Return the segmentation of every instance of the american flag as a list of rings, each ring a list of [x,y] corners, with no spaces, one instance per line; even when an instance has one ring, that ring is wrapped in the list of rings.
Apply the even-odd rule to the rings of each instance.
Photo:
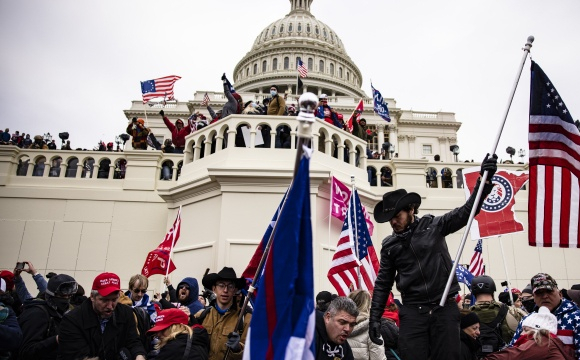
[[[306,78],[308,73],[308,69],[300,58],[298,61],[297,65],[298,65],[297,69],[300,75],[300,77],[305,78]]]
[[[202,101],[201,100],[201,105],[203,106],[207,106],[209,104],[210,100],[208,93],[205,93],[205,94]]]
[[[482,241],[483,240],[479,239],[475,248],[474,251],[469,267],[469,273],[470,271],[473,275],[474,276],[479,276],[484,275],[484,267],[482,253]]]
[[[173,89],[175,82],[182,77],[174,75],[151,80],[141,81],[141,89],[143,98],[143,102],[146,103],[150,100],[157,97],[162,97],[166,100],[170,100],[174,99],[174,93]]]
[[[356,189],[352,194],[348,209],[347,215],[344,222],[336,250],[327,276],[341,297],[349,294],[351,290],[358,289],[368,290],[371,294],[374,288],[374,284],[379,267],[379,263],[370,235],[368,231],[359,196]],[[359,284],[358,272],[359,270],[362,282]],[[355,247],[358,242],[358,259]]]
[[[580,133],[562,99],[551,81],[536,63],[532,61],[531,78],[529,140],[529,167],[530,179],[528,209],[529,237],[529,245],[544,247],[580,248],[579,233],[580,213]]]

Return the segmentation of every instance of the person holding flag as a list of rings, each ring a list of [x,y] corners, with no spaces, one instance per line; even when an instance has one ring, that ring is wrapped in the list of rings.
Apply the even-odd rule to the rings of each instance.
[[[384,343],[380,338],[381,316],[396,278],[398,289],[401,293],[403,305],[400,309],[400,328],[399,347],[403,359],[411,360],[444,359],[458,359],[460,345],[459,310],[455,302],[455,297],[460,289],[456,277],[452,282],[448,297],[444,300],[444,306],[439,305],[445,291],[450,270],[453,266],[445,239],[447,235],[455,232],[467,225],[472,208],[476,205],[476,212],[481,208],[483,201],[493,188],[492,182],[486,180],[480,202],[475,205],[476,191],[464,205],[440,216],[426,215],[420,218],[416,215],[422,199],[419,194],[400,189],[386,193],[374,209],[375,220],[380,223],[389,222],[394,232],[385,238],[381,252],[380,267],[374,287],[369,323],[369,335],[371,340],[378,344]],[[492,178],[497,168],[497,156],[488,154],[483,161],[481,167],[481,174],[488,172],[488,179]]]

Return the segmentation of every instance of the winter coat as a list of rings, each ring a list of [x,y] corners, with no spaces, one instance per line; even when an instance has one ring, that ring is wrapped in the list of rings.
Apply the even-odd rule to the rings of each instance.
[[[357,323],[347,340],[352,350],[353,356],[355,360],[386,360],[385,350],[383,345],[378,345],[371,341],[369,335],[369,325],[368,314],[362,314],[357,317]]]
[[[138,302],[133,301],[131,297],[131,293],[132,292],[128,291],[124,293],[130,300],[131,304],[129,306],[142,308],[149,315],[152,322],[154,323],[156,318],[157,314],[155,307],[151,301],[150,303],[150,299],[148,294],[144,294],[140,301]]]
[[[367,141],[366,125],[364,127],[358,123],[358,121],[354,120],[352,121],[353,127],[353,129],[352,134],[364,141]]]
[[[319,360],[330,359],[337,360],[335,359],[354,360],[353,352],[347,340],[341,345],[335,344],[328,339],[324,317],[324,313],[320,311],[316,311],[315,351],[316,351],[315,359]]]
[[[460,352],[460,360],[476,360],[478,359],[477,355],[479,350],[480,345],[478,341],[469,336],[462,330],[460,332],[460,341],[461,339],[460,347],[461,345]]]
[[[228,334],[236,330],[241,330],[236,328],[240,310],[234,301],[229,310],[223,315],[219,314],[215,307],[211,307],[203,319],[201,324],[207,331],[210,337],[209,360],[223,360],[227,348],[226,343],[228,340]],[[242,359],[244,346],[246,339],[248,329],[252,315],[247,312],[244,317],[240,340],[241,350],[238,354],[230,351],[228,358],[230,360],[238,360]],[[201,310],[194,315],[196,319],[205,311]]]
[[[470,308],[471,312],[477,313],[481,323],[491,323],[496,317],[500,310],[502,304],[494,300],[492,301],[478,301]],[[503,340],[507,344],[510,342],[514,334],[520,319],[516,319],[513,314],[508,311],[505,317],[501,323],[501,331]],[[509,325],[513,323],[513,327]]]
[[[329,106],[327,105],[323,105],[316,108],[315,113],[315,117],[322,119],[326,122],[337,127],[342,128],[342,124],[340,122],[336,113],[331,111],[333,109]],[[325,108],[327,108],[330,112],[330,117],[325,116]]]
[[[563,298],[559,306],[552,312],[558,320],[558,324],[557,335],[563,343],[570,347],[574,348],[576,358],[580,360],[580,308],[575,304],[567,299]],[[519,324],[510,345],[514,345],[521,335],[523,319]]]
[[[178,148],[185,148],[185,137],[191,133],[191,126],[185,126],[179,131],[176,126],[172,123],[170,121],[165,115],[163,118],[164,123],[171,133],[173,145]]]
[[[50,306],[43,300],[34,300],[26,305],[18,320],[23,333],[23,337],[22,344],[20,348],[20,360],[56,359],[58,352],[58,344],[55,337],[59,334],[59,327],[62,320],[63,316]]]
[[[574,355],[574,351],[570,346],[566,346],[561,340],[556,337],[549,337],[543,335],[541,345],[539,345],[532,339],[527,340],[517,347],[509,347],[489,355],[484,358],[486,360],[569,360],[580,359]]]
[[[179,288],[179,285],[184,283],[188,285],[190,289],[188,298],[180,304],[188,307],[190,311],[190,314],[196,314],[200,310],[204,308],[204,307],[198,299],[199,295],[199,288],[198,281],[194,278],[190,277],[186,277],[178,284],[177,288]]]
[[[148,145],[147,140],[150,130],[144,126],[141,127],[137,126],[133,129],[133,123],[129,123],[129,124],[126,130],[127,134],[132,135],[132,145],[134,149],[141,149],[146,150]]]
[[[286,104],[284,98],[278,95],[277,95],[273,97],[268,106],[267,113],[267,115],[277,115],[279,116],[284,115],[286,108]]]
[[[22,332],[17,319],[16,315],[12,309],[0,302],[0,359],[8,359],[11,351],[16,351],[20,345],[22,340]]]
[[[193,328],[193,334],[191,340],[192,344],[190,350],[187,360],[208,360],[209,340],[207,331],[201,326],[195,325]],[[179,334],[175,339],[171,340],[159,350],[159,354],[152,359],[163,360],[182,359],[186,350],[187,342],[189,338],[187,334]]]
[[[435,304],[439,303],[445,290],[448,276],[452,267],[452,262],[445,238],[446,236],[459,230],[467,224],[471,210],[474,205],[479,185],[479,180],[475,189],[465,204],[441,216],[426,215],[418,219],[411,225],[412,229],[402,235],[394,233],[383,240],[382,246],[379,272],[375,283],[371,313],[371,319],[380,319],[394,282],[397,278],[397,288],[400,292],[404,305],[414,305]],[[477,207],[479,211],[484,200],[493,188],[493,184],[485,184],[480,202]],[[450,288],[449,294],[457,293],[460,288],[455,277]]]
[[[128,305],[117,304],[111,317],[107,323],[104,332],[101,332],[101,326],[98,315],[94,312],[90,298],[65,315],[60,325],[59,332],[59,360],[69,360],[83,359],[87,357],[98,357],[102,360],[116,360],[122,348],[126,348],[134,358],[138,355],[147,355],[137,333],[135,320],[132,309]]]
[[[24,281],[21,276],[15,276],[14,279],[15,290],[19,298],[23,303],[34,298],[29,292]],[[45,278],[40,274],[36,274],[32,276],[37,285],[37,289],[39,293],[45,292],[47,286],[47,282]]]

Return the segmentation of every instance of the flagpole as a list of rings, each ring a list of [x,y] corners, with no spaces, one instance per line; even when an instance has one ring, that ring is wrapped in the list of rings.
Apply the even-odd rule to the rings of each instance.
[[[312,93],[306,92],[299,99],[300,112],[296,118],[299,122],[297,133],[298,140],[297,145],[297,153],[292,180],[289,187],[293,186],[293,182],[299,167],[300,161],[304,153],[306,148],[310,146],[312,135],[312,126],[315,121],[314,112],[318,105],[318,97]],[[280,207],[277,218],[267,242],[255,274],[240,311],[234,332],[238,333],[238,330],[243,322],[243,317],[249,301],[250,296],[254,293],[256,285],[264,267],[266,259],[269,254],[273,239],[277,230],[278,220],[282,215],[286,202],[284,199],[284,203]],[[224,360],[228,358],[231,349],[228,346],[224,355]]]
[[[331,226],[332,212],[332,208],[334,189],[334,177],[331,171],[331,178],[329,204],[329,209],[328,230],[328,244],[330,247],[331,241]],[[329,250],[328,252],[329,252],[330,261],[329,262],[329,266],[332,262],[332,255]]]
[[[510,287],[511,281],[510,283],[508,272],[506,260],[504,252],[503,244],[501,235],[498,236],[499,239],[502,256],[503,260],[506,277],[506,279],[508,286],[508,292],[512,293],[511,292],[511,288]],[[510,295],[509,297],[508,304],[512,305],[512,296]]]
[[[351,194],[352,208],[355,212],[354,217],[354,228],[355,252],[358,263],[359,260],[358,236],[358,226],[356,212],[355,189],[356,191],[355,177],[351,175],[351,181],[352,187]],[[357,266],[357,289],[361,289],[361,279],[360,266]],[[349,203],[349,207],[348,216],[350,222],[351,216],[351,208]]]
[[[488,170],[485,170],[481,178],[481,186],[479,186],[475,201],[470,213],[469,219],[466,226],[467,231],[464,232],[456,257],[451,269],[444,292],[439,305],[444,306],[448,296],[452,282],[455,276],[455,271],[460,258],[472,223],[479,203],[488,174]],[[532,46],[534,40],[534,36],[529,36],[523,49],[524,53],[511,91],[507,106],[505,110],[503,120],[499,129],[490,154],[494,154],[497,148],[501,134],[503,130],[517,87],[525,62]]]
[[[172,259],[173,249],[176,239],[175,232],[175,228],[174,230],[172,242],[172,245],[171,245],[169,257],[166,271],[165,278],[167,278],[169,273],[170,266]],[[182,206],[180,205],[178,213],[180,224],[181,222],[181,218],[180,214],[182,209]],[[165,290],[165,283],[164,281],[163,291],[162,292],[166,291]]]

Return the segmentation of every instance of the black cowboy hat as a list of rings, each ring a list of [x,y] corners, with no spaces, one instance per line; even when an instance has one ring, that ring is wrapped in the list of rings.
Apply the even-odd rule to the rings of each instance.
[[[246,285],[246,280],[242,277],[239,278],[237,277],[234,269],[230,267],[225,267],[217,273],[212,273],[207,275],[202,278],[202,284],[205,288],[210,289],[214,286],[217,281],[222,280],[232,281],[237,289],[245,289]]]
[[[381,223],[388,222],[402,210],[410,204],[414,204],[421,205],[421,196],[413,192],[409,193],[404,189],[399,189],[394,191],[383,194],[383,200],[376,205],[374,209],[374,217],[377,222]]]

